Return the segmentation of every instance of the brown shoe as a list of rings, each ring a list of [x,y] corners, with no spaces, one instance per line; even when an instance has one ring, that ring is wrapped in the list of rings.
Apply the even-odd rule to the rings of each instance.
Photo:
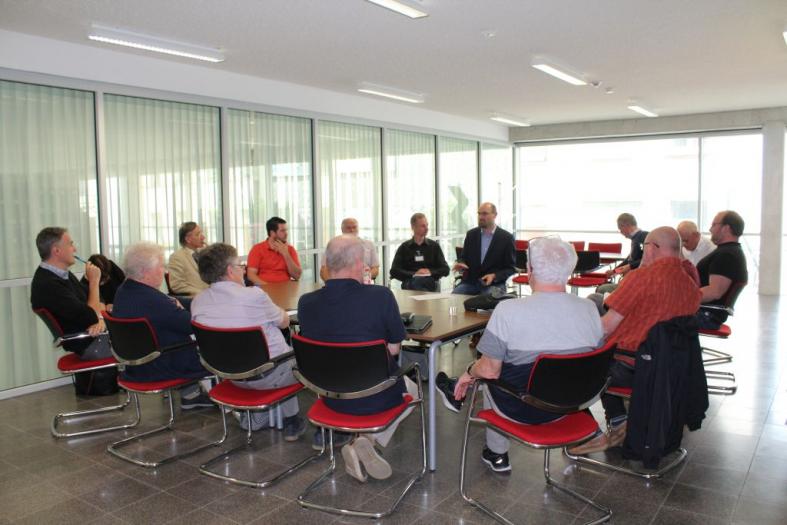
[[[475,349],[479,341],[480,341],[481,335],[480,333],[476,333],[471,336],[471,339],[469,343],[469,348],[474,349]]]
[[[583,455],[596,452],[600,452],[606,450],[611,446],[609,437],[606,432],[601,434],[586,442],[568,449],[568,452],[573,455]]]

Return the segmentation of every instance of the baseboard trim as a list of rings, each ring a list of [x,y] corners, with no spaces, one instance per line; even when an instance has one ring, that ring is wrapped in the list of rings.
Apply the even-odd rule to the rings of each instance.
[[[73,379],[69,376],[54,379],[31,384],[0,391],[0,400],[8,399],[28,394],[50,389],[65,385],[71,384]]]

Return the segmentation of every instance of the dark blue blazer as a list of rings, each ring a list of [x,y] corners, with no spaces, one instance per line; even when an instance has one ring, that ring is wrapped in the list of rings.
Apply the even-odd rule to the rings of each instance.
[[[504,283],[508,278],[515,273],[515,249],[513,236],[508,232],[498,226],[495,231],[484,261],[481,261],[481,228],[477,227],[468,231],[464,241],[461,261],[468,265],[469,269],[462,282],[476,282],[484,275],[491,273],[495,274],[494,284]]]

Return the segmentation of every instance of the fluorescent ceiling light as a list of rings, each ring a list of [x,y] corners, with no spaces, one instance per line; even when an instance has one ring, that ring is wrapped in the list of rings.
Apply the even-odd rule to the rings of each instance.
[[[123,30],[93,25],[88,36],[90,40],[172,55],[215,63],[224,61],[224,55],[217,49],[183,43],[163,38],[155,37]]]
[[[428,13],[419,10],[404,4],[396,0],[366,0],[372,3],[406,16],[412,19],[422,18],[428,16]]]
[[[568,73],[542,61],[538,60],[532,64],[532,67],[557,78],[573,85],[580,86],[586,85],[588,83],[574,75]]]
[[[658,117],[658,114],[655,113],[639,105],[631,104],[626,107],[631,110],[647,117]]]
[[[419,93],[411,92],[399,89],[368,83],[362,83],[358,89],[359,92],[388,98],[411,103],[424,103],[424,95]]]
[[[524,127],[528,127],[532,124],[526,122],[523,120],[518,120],[501,115],[496,114],[490,117],[491,120],[505,124],[516,126]]]

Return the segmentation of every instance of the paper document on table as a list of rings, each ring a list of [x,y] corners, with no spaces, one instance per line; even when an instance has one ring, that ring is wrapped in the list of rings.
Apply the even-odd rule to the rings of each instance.
[[[411,299],[418,301],[438,300],[450,298],[454,295],[445,293],[435,293],[433,294],[426,294],[420,295],[410,296]]]

